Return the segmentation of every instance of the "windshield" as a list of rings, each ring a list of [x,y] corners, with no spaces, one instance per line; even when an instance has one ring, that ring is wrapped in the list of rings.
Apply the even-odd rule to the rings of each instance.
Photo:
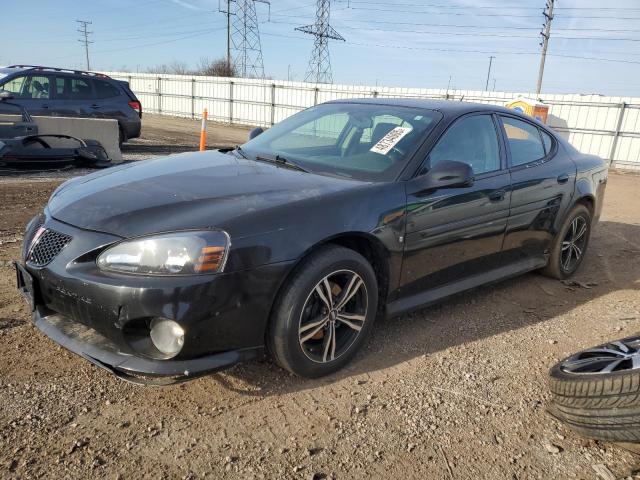
[[[346,103],[329,103],[310,108],[284,120],[242,146],[242,151],[252,157],[279,157],[315,173],[343,176],[365,181],[390,181],[395,179],[405,165],[409,154],[417,147],[441,117],[439,113],[431,110],[385,105]]]

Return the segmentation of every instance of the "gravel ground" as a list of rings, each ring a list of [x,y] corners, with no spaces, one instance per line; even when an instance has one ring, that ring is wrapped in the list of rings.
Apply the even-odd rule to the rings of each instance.
[[[18,257],[23,224],[42,207],[60,179],[23,177],[0,180],[0,351],[0,478],[303,478],[572,479],[639,478],[640,459],[625,446],[601,443],[579,437],[548,416],[547,371],[553,363],[575,350],[640,331],[640,176],[613,174],[610,178],[603,218],[594,231],[589,253],[574,283],[567,284],[532,274],[458,296],[429,309],[378,322],[369,342],[350,367],[326,379],[298,380],[267,361],[249,363],[184,384],[162,388],[135,386],[121,381],[57,346],[30,324],[27,306],[16,292],[10,260]],[[182,133],[157,129],[161,146],[190,145]],[[219,127],[229,135],[218,141],[237,144],[247,134]],[[155,132],[145,122],[145,138],[133,145],[149,146]],[[195,122],[179,120],[186,130]]]

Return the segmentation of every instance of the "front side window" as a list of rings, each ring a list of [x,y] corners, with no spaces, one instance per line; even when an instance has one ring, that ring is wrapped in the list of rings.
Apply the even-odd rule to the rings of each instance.
[[[25,86],[26,76],[19,76],[15,77],[1,85],[0,86],[0,90],[11,92],[15,98],[22,98],[23,91]]]
[[[500,170],[500,150],[495,126],[491,115],[474,115],[457,120],[444,134],[430,153],[423,171],[444,160],[464,162],[470,165],[475,175]]]
[[[242,146],[247,155],[273,158],[277,155],[286,158],[312,172],[370,181],[390,181],[395,179],[407,163],[409,156],[442,117],[440,113],[430,110],[389,105],[336,103],[313,107],[288,118]]]
[[[525,164],[539,160],[545,157],[545,149],[540,136],[539,129],[533,125],[523,121],[510,117],[502,117],[502,119],[511,155],[511,165],[516,166]]]

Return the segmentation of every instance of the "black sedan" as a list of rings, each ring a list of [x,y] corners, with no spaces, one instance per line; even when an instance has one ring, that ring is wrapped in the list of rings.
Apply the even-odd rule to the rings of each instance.
[[[135,381],[163,383],[187,379],[269,353],[279,365],[300,376],[315,377],[336,371],[350,361],[362,345],[379,315],[396,315],[471,288],[535,270],[561,280],[573,274],[584,259],[592,226],[600,216],[608,168],[600,158],[581,154],[552,130],[510,109],[471,103],[398,99],[333,101],[300,112],[264,132],[256,128],[247,143],[230,151],[189,153],[128,164],[67,181],[53,193],[43,213],[28,223],[21,262],[16,263],[18,285],[33,306],[35,326],[61,345],[123,378]]]

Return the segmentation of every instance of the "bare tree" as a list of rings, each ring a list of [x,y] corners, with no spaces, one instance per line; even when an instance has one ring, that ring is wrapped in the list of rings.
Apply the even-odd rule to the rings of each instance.
[[[146,73],[167,74],[174,74],[183,75],[190,74],[191,71],[186,63],[181,61],[176,60],[168,64],[162,64],[147,68]]]
[[[201,75],[227,77],[237,77],[237,68],[232,64],[228,65],[226,58],[220,58],[215,60],[211,60],[206,57],[202,57],[200,60],[196,69],[196,73]]]

